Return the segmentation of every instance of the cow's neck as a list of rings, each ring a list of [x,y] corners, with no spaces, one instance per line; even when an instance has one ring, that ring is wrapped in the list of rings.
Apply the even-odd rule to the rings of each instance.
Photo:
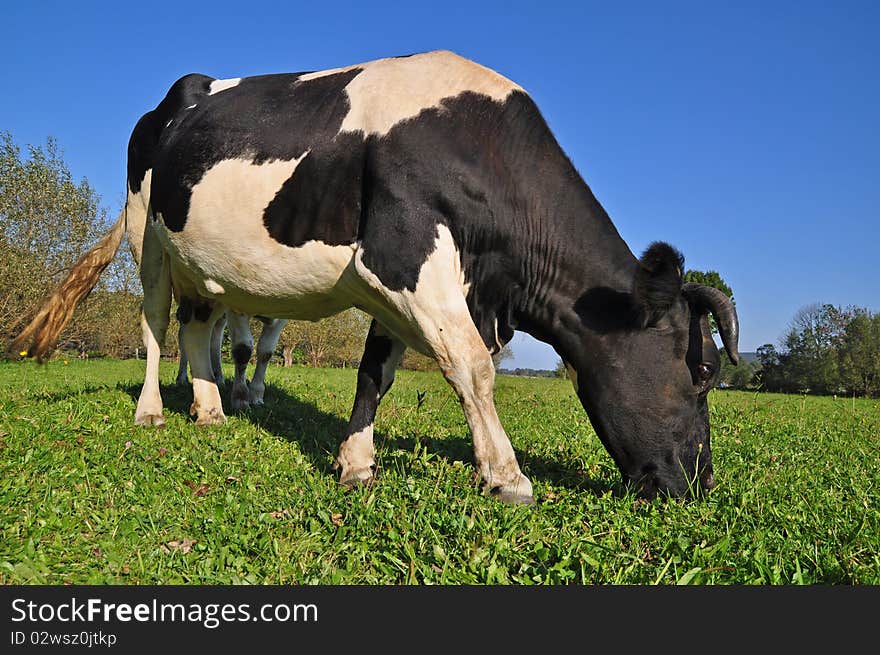
[[[585,344],[597,336],[597,325],[614,318],[613,313],[626,310],[638,265],[637,260],[589,188],[564,155],[557,176],[545,176],[549,181],[535,187],[530,212],[526,219],[529,226],[521,267],[525,291],[516,312],[517,328],[553,346],[561,356],[582,351]]]

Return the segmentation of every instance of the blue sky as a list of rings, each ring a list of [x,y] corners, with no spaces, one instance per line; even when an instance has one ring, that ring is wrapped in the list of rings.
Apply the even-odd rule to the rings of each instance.
[[[220,0],[209,3],[46,2],[10,3],[4,10],[4,42],[0,68],[0,130],[8,130],[20,146],[56,137],[75,178],[87,177],[112,213],[121,207],[125,181],[125,150],[131,129],[141,114],[155,106],[175,79],[192,71],[225,78],[272,72],[324,69],[387,56],[441,48],[455,51],[503,73],[531,92],[556,136],[636,254],[654,240],[667,240],[682,250],[689,268],[718,270],[734,291],[741,322],[741,351],[778,341],[795,311],[813,301],[880,309],[880,81],[880,2],[485,2],[231,3]],[[508,365],[552,369],[557,358],[550,348],[518,333],[512,345],[516,356]]]

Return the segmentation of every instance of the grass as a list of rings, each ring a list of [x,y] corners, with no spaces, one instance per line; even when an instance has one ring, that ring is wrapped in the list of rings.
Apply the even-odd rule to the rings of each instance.
[[[54,361],[43,368],[29,362],[0,364],[0,582],[8,584],[583,584],[880,584],[880,402],[716,391],[710,396],[714,463],[719,486],[702,502],[663,499],[642,503],[619,488],[619,475],[565,380],[498,377],[496,403],[525,473],[532,479],[538,504],[533,508],[505,506],[481,494],[473,477],[472,446],[463,414],[450,388],[439,375],[402,371],[378,412],[376,440],[381,477],[375,486],[346,493],[329,469],[353,399],[356,371],[271,367],[266,404],[214,428],[197,428],[187,414],[192,391],[173,387],[175,364],[164,363],[161,370],[168,425],[160,430],[134,427],[132,417],[143,374],[143,361]]]

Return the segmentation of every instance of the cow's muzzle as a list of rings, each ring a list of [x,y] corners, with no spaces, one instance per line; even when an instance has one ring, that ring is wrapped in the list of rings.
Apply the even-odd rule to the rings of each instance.
[[[662,494],[670,496],[694,499],[699,497],[715,488],[717,484],[711,466],[704,468],[696,479],[686,480],[683,477],[674,481],[665,481],[657,473],[644,474],[640,476],[624,476],[624,485],[628,488],[635,489],[637,494],[644,499],[651,500]]]

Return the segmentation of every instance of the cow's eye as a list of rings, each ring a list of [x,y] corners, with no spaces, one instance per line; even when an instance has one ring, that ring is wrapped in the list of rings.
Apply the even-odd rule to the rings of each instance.
[[[710,364],[706,363],[702,363],[698,365],[697,370],[700,380],[704,382],[709,380],[713,376],[714,372],[714,367]]]

